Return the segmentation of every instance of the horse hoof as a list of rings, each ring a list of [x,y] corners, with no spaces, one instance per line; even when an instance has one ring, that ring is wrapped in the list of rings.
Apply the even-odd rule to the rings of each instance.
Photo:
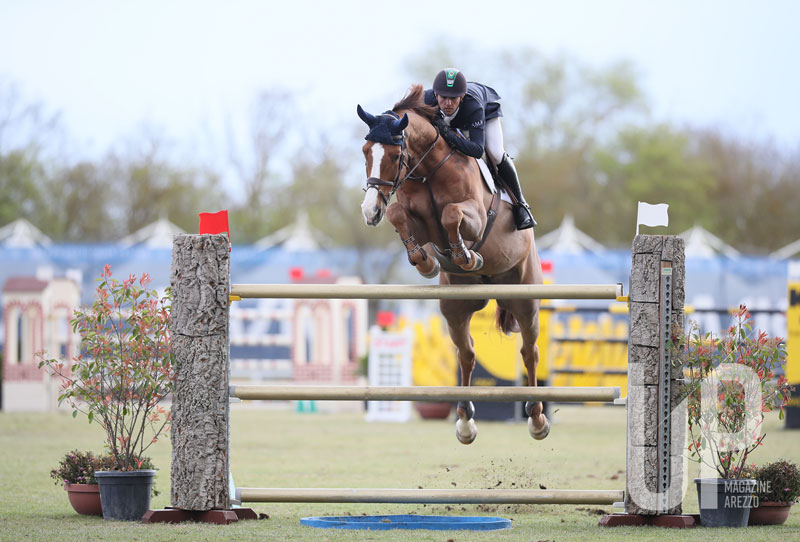
[[[466,445],[471,444],[475,439],[477,435],[477,428],[474,419],[464,420],[458,419],[456,423],[456,434],[459,442]]]
[[[440,265],[438,261],[439,260],[433,259],[434,265],[433,269],[428,273],[420,273],[424,278],[429,279],[434,278],[439,275],[440,271]]]
[[[481,254],[470,250],[471,257],[472,255],[473,265],[470,267],[462,266],[463,270],[472,272],[480,270],[483,266],[484,262],[483,258]]]
[[[545,426],[538,430],[534,426],[532,417],[528,417],[528,426],[529,432],[532,437],[537,440],[542,440],[546,438],[549,434],[550,430],[550,423],[548,419],[543,416],[545,420]]]

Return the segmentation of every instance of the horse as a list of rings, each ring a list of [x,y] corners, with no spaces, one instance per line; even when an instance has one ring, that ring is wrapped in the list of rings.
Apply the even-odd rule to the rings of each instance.
[[[424,103],[422,85],[412,85],[404,98],[383,114],[373,116],[358,105],[357,113],[369,128],[363,148],[367,178],[361,211],[367,226],[377,226],[385,216],[396,229],[407,252],[409,262],[425,279],[438,276],[441,285],[487,284],[543,284],[543,277],[532,229],[516,230],[509,204],[499,204],[498,194],[490,191],[483,179],[476,159],[456,152],[446,143],[432,123],[438,109]],[[503,333],[520,332],[522,339],[521,355],[526,369],[529,386],[537,386],[536,373],[539,355],[536,343],[539,331],[539,299],[497,300],[496,323]],[[455,346],[461,373],[461,386],[470,386],[476,359],[469,328],[472,315],[489,304],[487,299],[461,300],[442,300],[439,307],[446,320],[450,337]],[[459,401],[457,407],[456,436],[461,443],[469,444],[476,439],[475,408],[471,401]],[[529,432],[534,439],[541,440],[549,434],[550,424],[539,400],[525,403]]]

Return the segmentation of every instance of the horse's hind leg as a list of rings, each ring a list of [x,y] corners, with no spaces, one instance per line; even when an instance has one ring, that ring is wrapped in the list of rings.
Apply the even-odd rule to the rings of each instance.
[[[536,342],[539,333],[538,314],[538,301],[530,300],[514,300],[512,301],[497,301],[501,307],[510,310],[517,320],[522,338],[521,356],[526,369],[529,386],[537,386],[537,379],[536,374],[539,358],[539,352]],[[528,417],[528,426],[529,432],[534,439],[541,440],[548,436],[550,429],[549,421],[543,412],[543,406],[541,401],[530,401],[525,403],[525,410]]]
[[[470,386],[472,373],[476,363],[473,339],[469,332],[469,324],[473,313],[483,308],[486,304],[487,300],[442,300],[440,304],[441,310],[447,321],[449,334],[456,348],[457,358],[460,366],[462,386]],[[458,419],[456,423],[456,434],[459,441],[463,444],[471,444],[477,436],[477,429],[474,419],[475,409],[471,401],[459,401],[457,405]]]
[[[526,402],[525,407],[526,414],[528,415],[528,427],[530,435],[537,440],[541,440],[547,437],[550,431],[550,423],[543,411],[543,406],[540,400],[535,402]],[[533,374],[528,368],[529,380],[529,385],[536,386],[535,368],[538,364],[538,346],[534,344],[532,354]],[[529,363],[526,362],[526,368]]]

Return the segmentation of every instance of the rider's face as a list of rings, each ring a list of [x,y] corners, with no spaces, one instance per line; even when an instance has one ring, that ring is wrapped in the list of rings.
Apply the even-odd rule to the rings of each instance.
[[[440,109],[448,116],[452,115],[458,108],[463,98],[463,95],[455,98],[440,96],[442,95],[435,95]]]

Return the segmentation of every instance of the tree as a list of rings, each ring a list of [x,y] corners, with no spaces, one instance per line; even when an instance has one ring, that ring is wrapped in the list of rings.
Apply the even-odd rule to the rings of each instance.
[[[693,152],[689,136],[664,125],[644,128],[629,128],[620,132],[616,140],[598,151],[595,160],[598,170],[597,181],[589,198],[595,205],[595,221],[601,223],[603,235],[597,236],[607,242],[623,246],[631,240],[635,227],[638,201],[669,204],[670,228],[682,231],[696,224],[708,227],[714,222],[718,207],[712,197],[715,181],[708,163]]]
[[[45,111],[40,103],[25,103],[14,85],[0,80],[0,226],[22,217],[36,217],[46,211],[45,197],[42,190],[47,173],[45,150],[51,139],[59,135],[58,116]]]
[[[188,231],[197,230],[199,212],[218,208],[225,199],[219,185],[219,177],[216,172],[203,168],[194,168],[190,166],[178,166],[163,156],[165,144],[157,136],[149,136],[126,152],[111,152],[105,159],[105,172],[107,180],[112,186],[110,197],[106,201],[112,221],[117,223],[115,235],[121,236],[139,229],[161,218],[168,218],[180,227]]]
[[[37,220],[55,240],[77,242],[89,240],[96,241],[110,241],[118,234],[122,232],[121,228],[113,226],[112,210],[109,205],[112,200],[113,188],[108,182],[106,172],[96,163],[85,161],[70,166],[66,166],[52,175],[46,182],[47,188],[46,192],[47,210],[46,215],[40,215]]]
[[[244,242],[252,242],[278,228],[281,223],[281,218],[275,214],[280,208],[277,195],[286,190],[291,183],[279,178],[275,164],[281,155],[287,156],[287,141],[290,135],[290,126],[297,126],[297,114],[289,92],[277,89],[262,91],[253,102],[248,142],[243,147],[236,143],[234,133],[229,133],[229,161],[241,185],[244,200],[231,211],[233,235]],[[298,134],[302,138],[305,134]]]
[[[800,206],[800,148],[793,153],[780,150],[772,141],[755,142],[739,140],[713,129],[696,129],[691,132],[695,153],[708,163],[716,184],[710,196],[717,210],[712,221],[708,222],[708,228],[728,243],[750,252],[772,251],[796,240],[800,234],[800,214],[796,213]]]

